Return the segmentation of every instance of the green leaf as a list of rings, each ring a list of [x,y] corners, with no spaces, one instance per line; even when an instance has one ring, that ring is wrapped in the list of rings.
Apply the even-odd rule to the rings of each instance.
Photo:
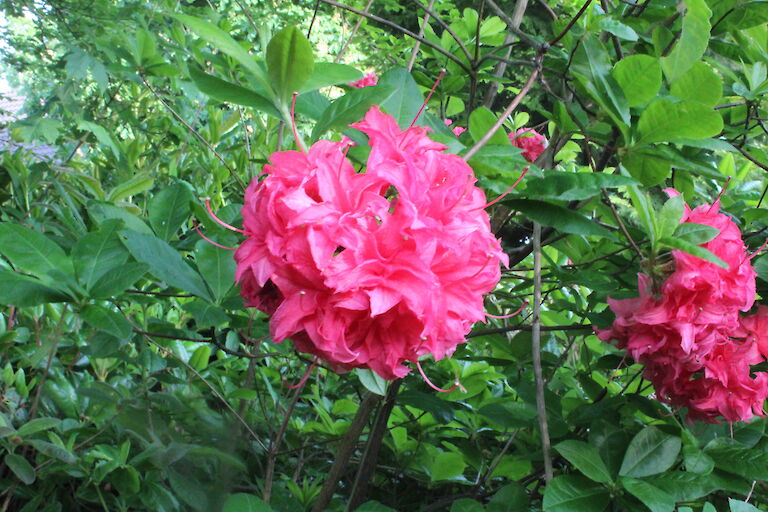
[[[78,461],[76,455],[64,448],[49,442],[35,439],[27,442],[39,452],[48,456],[59,460],[68,464],[74,464]]]
[[[646,482],[629,477],[621,477],[621,483],[626,490],[637,498],[653,512],[674,512],[675,508],[675,501],[673,497],[660,489]]]
[[[371,392],[383,396],[386,394],[387,386],[387,381],[371,370],[358,368],[356,372],[359,379],[363,386]]]
[[[438,423],[446,424],[452,421],[455,416],[455,408],[451,403],[436,397],[432,394],[425,393],[412,389],[408,389],[398,394],[398,404],[407,405],[430,413]]]
[[[467,498],[463,498],[458,500],[454,501],[450,509],[450,512],[485,512],[485,509],[482,504],[474,500]]]
[[[493,145],[489,144],[482,147],[480,151],[468,162],[478,176],[487,176],[494,177],[499,176],[506,179],[511,179],[513,183],[522,172],[525,167],[530,165],[522,155],[522,150],[514,146],[508,144],[504,145]],[[506,141],[510,141],[505,137]]]
[[[214,326],[220,326],[226,324],[230,319],[223,309],[208,302],[200,300],[196,300],[185,303],[182,308],[192,314],[199,328]]]
[[[378,81],[378,86],[389,87],[394,90],[393,94],[380,104],[386,112],[394,117],[401,129],[404,129],[410,126],[423,103],[423,96],[417,84],[413,78],[410,72],[403,68],[393,68],[382,75]],[[423,124],[424,119],[420,119],[421,123],[418,124]]]
[[[74,275],[74,269],[71,261],[62,248],[41,233],[23,227],[17,224],[0,223],[0,253],[10,260],[17,269],[42,277],[56,271],[72,276]]]
[[[243,66],[271,95],[273,90],[267,77],[264,71],[258,64],[254,58],[236,41],[228,34],[216,26],[208,22],[192,16],[178,14],[172,15],[181,21],[192,31],[200,37],[207,41],[219,50],[233,58]]]
[[[81,311],[82,318],[91,326],[114,336],[119,340],[124,340],[131,336],[132,332],[131,324],[125,319],[123,315],[99,305],[89,304],[84,307]]]
[[[22,307],[33,306],[48,303],[67,302],[73,299],[61,291],[47,286],[41,281],[37,279],[10,271],[4,270],[0,270],[0,304]]]
[[[662,70],[658,59],[649,55],[637,54],[625,57],[616,63],[611,73],[623,91],[629,107],[642,106],[656,97],[662,84]]]
[[[527,181],[525,192],[526,196],[531,197],[559,200],[575,200],[586,199],[600,193],[602,188],[616,188],[638,183],[634,180],[625,176],[601,173],[586,172],[582,173],[571,173],[560,171],[542,171],[542,178],[533,178]]]
[[[249,89],[222,79],[210,74],[206,73],[193,64],[189,64],[189,69],[190,77],[198,89],[204,94],[219,101],[227,102],[252,108],[258,111],[263,112],[281,120],[282,118],[280,112],[269,99]]]
[[[242,493],[238,493],[229,495],[223,505],[222,512],[273,512],[273,509],[260,498],[254,495]]]
[[[602,18],[599,23],[599,27],[603,30],[612,34],[621,39],[628,41],[638,41],[638,34],[629,26],[611,18]]]
[[[748,503],[743,501],[739,501],[729,498],[728,500],[730,512],[762,512],[758,508]]]
[[[79,281],[88,292],[101,277],[125,264],[129,257],[129,253],[119,239],[118,232],[122,227],[122,222],[115,219],[109,219],[102,223],[98,231],[89,233],[82,237],[75,245],[72,250],[72,256],[75,272]]]
[[[97,299],[106,299],[120,294],[139,280],[149,270],[149,266],[143,263],[127,263],[105,274],[95,282],[90,291],[90,297]]]
[[[543,507],[544,512],[601,512],[609,502],[610,497],[607,491],[602,485],[598,485],[583,477],[576,475],[561,475],[554,478],[546,487],[544,492]]]
[[[502,202],[506,205],[525,214],[531,219],[544,225],[553,227],[562,232],[581,235],[594,235],[614,239],[613,233],[590,219],[574,211],[558,205],[542,201],[518,199],[513,199]]]
[[[685,241],[695,245],[703,244],[712,240],[720,233],[720,230],[711,226],[689,222],[685,222],[677,226],[677,227],[673,234],[674,237]]]
[[[596,482],[610,484],[613,480],[598,451],[595,447],[585,442],[574,440],[566,440],[554,446],[560,454],[564,457],[577,469],[590,479]]]
[[[151,235],[153,233],[149,226],[136,216],[124,209],[111,204],[97,201],[88,201],[87,207],[90,217],[99,225],[110,219],[118,219],[123,221],[126,228],[141,233]]]
[[[378,85],[351,90],[332,102],[325,110],[312,131],[312,139],[316,140],[328,130],[332,128],[344,127],[354,122],[360,121],[371,106],[381,104],[395,92],[394,88]]]
[[[484,417],[503,428],[507,429],[518,428],[523,428],[536,418],[536,408],[531,404],[524,402],[508,400],[503,401],[487,404],[481,407],[477,412]]]
[[[671,84],[670,91],[672,95],[682,100],[688,100],[698,102],[711,107],[717,104],[722,97],[723,89],[722,80],[712,68],[707,64],[703,62],[695,62],[689,70],[683,74]]]
[[[211,349],[210,345],[206,344],[202,344],[195,350],[190,358],[189,363],[195,370],[199,371],[203,371],[208,365],[210,359],[211,353]]]
[[[642,148],[633,150],[624,155],[621,161],[631,176],[647,187],[655,186],[663,182],[670,175],[672,163],[657,152],[650,148]]]
[[[317,62],[314,67],[311,75],[299,92],[302,93],[334,85],[350,83],[363,78],[363,73],[355,68],[344,64],[325,62]]]
[[[8,453],[4,458],[5,465],[26,485],[31,485],[36,480],[36,474],[34,469],[26,459],[18,454]]]
[[[574,62],[573,72],[581,78],[582,83],[592,99],[600,105],[623,132],[630,123],[630,116],[629,107],[622,88],[611,75],[611,60],[604,46],[597,37],[591,36],[582,39],[582,44],[576,51],[579,63]]]
[[[432,482],[453,479],[462,475],[466,465],[464,458],[460,453],[450,452],[441,452],[430,463],[428,470]]]
[[[106,197],[107,201],[112,202],[117,202],[132,196],[137,195],[152,188],[154,182],[154,178],[148,175],[138,175],[127,181],[121,183],[113,188]]]
[[[674,249],[680,250],[714,264],[725,269],[729,268],[725,262],[710,251],[702,247],[690,243],[684,240],[670,237],[658,239],[659,245]]]
[[[150,224],[158,237],[165,241],[170,241],[176,234],[179,228],[182,224],[189,216],[191,211],[190,202],[193,198],[189,186],[183,183],[176,183],[165,188],[151,198],[148,213]]]
[[[236,265],[231,252],[218,248],[201,239],[195,246],[195,259],[199,270],[211,290],[217,302],[234,286]]]
[[[21,437],[26,437],[38,432],[51,429],[57,427],[61,424],[61,420],[57,418],[45,417],[41,418],[35,418],[20,426],[15,434]]]
[[[705,52],[709,43],[710,33],[710,23],[711,11],[704,0],[686,0],[685,5],[687,11],[683,19],[681,35],[668,56],[661,59],[663,70],[669,81],[673,82],[691,68],[693,64],[701,59]]]
[[[658,142],[669,142],[684,138],[697,139],[707,138],[718,134],[723,128],[722,117],[711,108],[696,102],[686,101],[675,103],[665,99],[661,99],[653,102],[643,111],[638,122],[636,147]]]
[[[266,58],[268,73],[275,91],[284,104],[289,104],[292,93],[300,91],[302,87],[310,78],[314,65],[314,59],[311,45],[305,36],[295,26],[289,26],[275,33],[267,47]]]
[[[487,107],[478,107],[470,115],[468,123],[468,129],[471,136],[475,142],[481,139],[499,119]],[[487,142],[488,145],[502,146],[511,146],[510,140],[502,126],[494,134]]]
[[[171,285],[194,294],[209,301],[213,299],[202,277],[184,261],[178,252],[165,242],[158,238],[129,230],[122,230],[121,234],[124,243],[135,259],[148,265],[151,272],[158,278]]]
[[[658,224],[656,227],[657,236],[661,238],[669,236],[679,227],[684,211],[685,203],[682,195],[678,195],[668,199],[662,207],[659,213],[656,217]]]
[[[729,440],[717,439],[705,447],[704,452],[714,460],[716,467],[730,473],[736,474],[751,480],[755,479],[764,480],[768,480],[768,453],[758,450],[750,449],[746,448],[738,442]]]
[[[705,475],[710,474],[714,468],[714,462],[711,457],[693,445],[685,444],[683,447],[683,459],[686,470],[695,473]]]
[[[672,436],[663,432],[656,427],[650,426],[643,429],[633,438],[627,449],[619,472],[620,476],[642,477],[664,472],[676,462],[681,446],[681,441],[679,437]]]
[[[525,489],[519,482],[511,482],[500,488],[494,495],[489,502],[486,508],[486,512],[527,512],[530,510],[529,505],[529,500]]]

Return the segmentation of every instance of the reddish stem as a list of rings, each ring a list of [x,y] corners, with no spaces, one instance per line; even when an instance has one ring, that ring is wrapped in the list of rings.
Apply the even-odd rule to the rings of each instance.
[[[244,230],[234,227],[224,222],[217,217],[213,212],[210,203],[210,198],[206,198],[205,201],[206,208],[209,214],[215,222],[216,222],[227,229],[244,234],[245,232]]]
[[[521,313],[526,306],[528,305],[528,301],[525,301],[518,310],[508,315],[500,316],[494,315],[489,313],[485,313],[486,316],[496,319],[505,319],[513,317]]]
[[[416,364],[417,368],[425,382],[426,382],[428,386],[437,391],[446,393],[455,390],[459,385],[457,381],[452,387],[448,389],[443,389],[438,387],[432,383],[423,370],[418,360],[416,360]]]
[[[213,245],[222,249],[229,250],[235,250],[235,248],[231,248],[217,243],[206,236],[202,232],[199,228],[197,222],[193,220],[193,225],[195,229],[199,236],[209,243]]]
[[[442,69],[437,79],[431,89],[422,105],[416,115],[409,127],[409,129],[413,127],[425,108],[429,101],[437,86],[446,72],[446,70]]]

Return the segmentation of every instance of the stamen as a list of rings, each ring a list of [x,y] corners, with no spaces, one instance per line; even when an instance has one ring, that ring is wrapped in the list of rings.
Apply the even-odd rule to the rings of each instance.
[[[416,363],[417,368],[425,382],[426,382],[428,386],[437,391],[446,393],[454,390],[460,386],[457,378],[452,387],[448,389],[443,389],[438,387],[432,383],[423,370],[417,358]]]
[[[431,89],[422,105],[416,115],[409,127],[409,129],[413,127],[427,105],[430,99],[436,88],[445,74],[447,69],[442,69],[437,79]]]
[[[717,204],[718,204],[721,197],[726,190],[731,180],[731,176],[728,176],[728,177],[726,182],[718,194],[717,198],[715,200],[707,211],[707,213],[709,213],[716,203]]]
[[[298,93],[294,92],[292,96],[291,108],[290,112],[292,133],[297,144],[299,148],[302,152],[306,153],[307,151],[298,135],[297,127],[295,119],[295,106],[296,100]]]
[[[758,255],[768,244],[768,240],[766,240],[760,247],[749,255],[748,258],[751,259]]]
[[[528,305],[528,301],[526,300],[521,306],[518,310],[508,315],[501,316],[493,315],[489,313],[485,313],[486,316],[496,319],[504,319],[513,317],[521,313],[526,306]]]
[[[301,379],[297,384],[293,385],[288,384],[286,380],[283,380],[283,384],[290,389],[297,389],[304,385],[308,379],[315,367],[319,358],[315,357],[307,370]]]
[[[234,227],[226,223],[221,220],[214,214],[210,205],[210,198],[205,198],[205,202],[206,208],[209,214],[215,222],[216,222],[227,229],[244,234],[245,232],[244,230]]]
[[[512,191],[521,181],[530,168],[526,166],[521,174],[511,187],[510,187],[502,194],[498,197],[481,208],[484,209],[489,207],[493,205],[502,199]]]
[[[486,269],[491,258],[489,254],[489,256],[485,262],[477,272],[468,278],[466,279],[470,280],[474,278],[479,275],[482,271]]]
[[[199,228],[197,223],[194,219],[193,222],[194,229],[195,229],[199,236],[209,243],[213,245],[222,249],[233,251],[237,249],[221,245],[207,237],[202,232]]]

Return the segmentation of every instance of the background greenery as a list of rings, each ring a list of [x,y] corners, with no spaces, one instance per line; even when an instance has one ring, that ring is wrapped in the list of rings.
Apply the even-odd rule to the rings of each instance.
[[[753,249],[761,245],[768,229],[765,136],[768,51],[768,2],[737,0],[655,0],[430,2],[430,18],[418,0],[349,3],[366,18],[330,0],[320,2],[20,0],[2,3],[5,77],[27,104],[8,132],[29,149],[0,152],[0,511],[157,510],[295,511],[308,510],[415,511],[768,511],[768,442],[762,417],[749,423],[712,425],[686,422],[685,414],[657,402],[639,367],[593,335],[591,325],[607,326],[612,319],[605,297],[632,297],[643,259],[670,249],[649,241],[675,229],[676,221],[647,221],[663,201],[662,187],[675,186],[691,205],[712,201],[731,177],[722,202]],[[503,316],[533,297],[535,278],[542,282],[540,336],[532,332],[531,308],[511,319],[481,323],[451,359],[423,364],[438,385],[459,378],[467,392],[435,393],[416,375],[388,384],[366,370],[340,376],[322,368],[294,392],[286,384],[300,381],[310,359],[269,341],[268,319],[241,306],[230,253],[200,240],[193,224],[222,245],[236,246],[239,238],[211,221],[202,203],[208,196],[221,219],[238,226],[243,189],[275,150],[296,147],[287,125],[290,94],[298,88],[297,121],[305,142],[339,136],[373,104],[380,104],[407,127],[442,68],[447,72],[420,121],[454,152],[467,155],[519,93],[521,102],[501,130],[535,127],[547,135],[549,147],[518,188],[490,212],[512,262],[498,289],[487,298],[487,311]],[[469,159],[490,198],[506,190],[527,164],[500,132]],[[307,46],[276,41],[274,48],[298,60],[286,68],[264,56],[270,39],[286,26],[306,35],[316,11]],[[542,271],[533,272],[533,222],[542,224]],[[373,69],[382,76],[378,86],[354,90],[344,84]],[[761,297],[767,289],[768,258],[755,259]],[[538,413],[534,371],[541,368],[546,409]],[[456,140],[442,122],[447,118],[470,129]],[[55,157],[42,158],[34,145],[54,145]],[[424,35],[409,73],[416,42],[401,31]],[[540,417],[548,419],[548,435],[541,436]],[[349,154],[364,163],[364,151],[358,147]]]

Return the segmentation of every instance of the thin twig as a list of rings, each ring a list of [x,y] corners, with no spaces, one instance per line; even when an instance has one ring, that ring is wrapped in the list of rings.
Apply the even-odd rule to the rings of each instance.
[[[472,56],[462,40],[440,16],[436,12],[432,11],[430,7],[426,7],[417,0],[410,0],[418,7],[423,10],[437,22],[455,41],[467,59],[467,60],[471,62],[475,60]]]
[[[144,331],[137,328],[133,328],[133,331],[141,335],[165,339],[178,340],[199,343],[210,343],[227,354],[239,357],[251,359],[262,359],[268,357],[276,357],[285,355],[278,352],[273,352],[253,354],[229,349],[213,338],[197,338],[185,337],[174,335],[169,335]]]
[[[184,127],[206,146],[219,160],[242,189],[244,191],[246,188],[244,183],[236,173],[233,168],[229,166],[223,156],[203,137],[176,112],[157,92],[149,83],[144,75],[140,74],[141,78],[145,85],[169,112],[180,122],[184,125]]]
[[[591,4],[592,0],[587,0],[581,8],[574,17],[570,20],[568,24],[560,34],[548,44],[551,46],[553,46],[559,42],[571,29],[578,20],[584,13],[590,4]]]
[[[429,12],[432,8],[434,4],[435,0],[429,0],[428,8],[424,15],[419,31],[418,36],[423,38],[425,31],[425,26],[428,24],[430,15]],[[408,71],[412,70],[419,52],[420,48],[421,42],[417,40],[414,45],[410,59],[407,67]]]
[[[353,37],[355,36],[361,25],[364,17],[360,17],[357,21],[351,32],[340,49],[338,54],[334,60],[335,63],[340,63],[346,50]],[[363,12],[368,13],[369,10],[374,0],[369,0],[365,7]]]
[[[544,389],[544,384],[541,360],[541,342],[540,338],[541,328],[541,226],[538,222],[534,222],[533,235],[534,277],[534,291],[532,335],[532,353],[536,392],[537,414],[538,414],[544,464],[545,480],[548,484],[553,478],[552,462],[550,451],[550,442],[548,428]]]

